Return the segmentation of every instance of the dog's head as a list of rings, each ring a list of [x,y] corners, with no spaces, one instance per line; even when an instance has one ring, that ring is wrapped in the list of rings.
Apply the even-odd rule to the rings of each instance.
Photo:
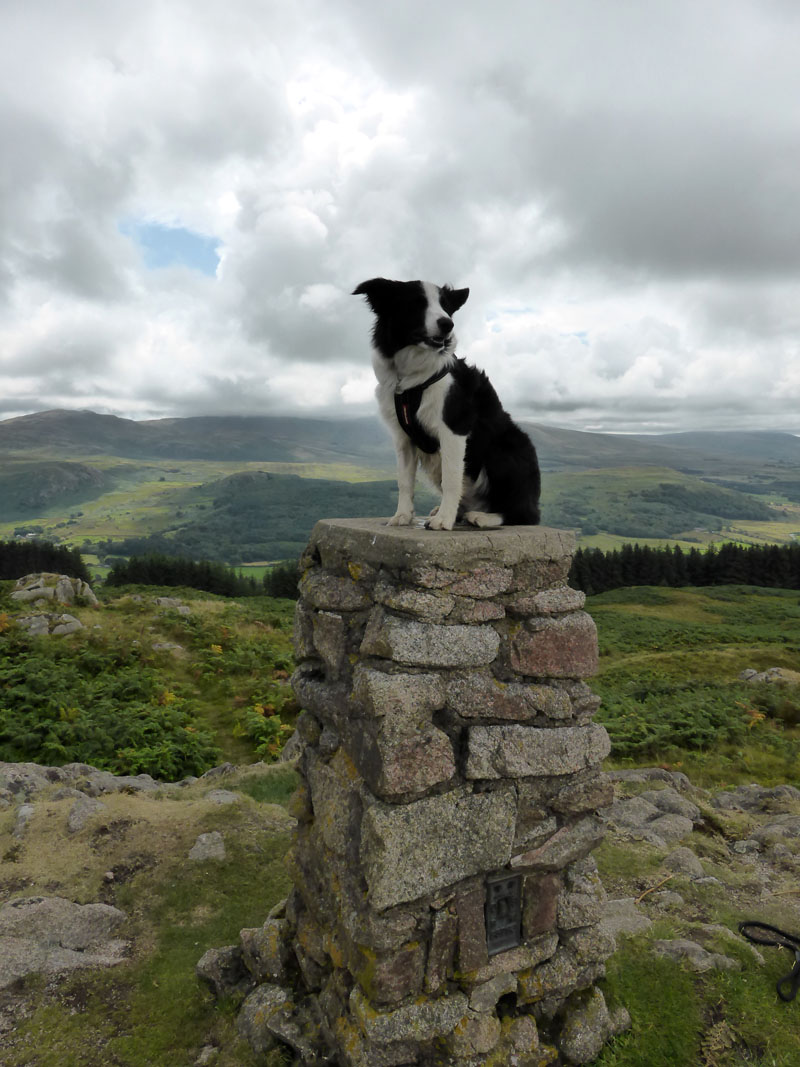
[[[361,283],[354,291],[353,295],[364,295],[376,318],[373,333],[374,347],[389,360],[400,350],[412,345],[428,348],[442,354],[448,354],[454,350],[455,344],[452,315],[467,301],[469,288],[457,289],[417,280],[405,282],[376,278]]]

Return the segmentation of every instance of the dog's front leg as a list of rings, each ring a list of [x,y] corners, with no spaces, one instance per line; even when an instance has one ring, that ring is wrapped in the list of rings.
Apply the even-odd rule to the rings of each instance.
[[[388,522],[389,526],[401,525],[412,525],[414,518],[414,493],[417,462],[417,455],[416,448],[404,434],[402,439],[396,439],[398,498],[396,513]]]
[[[442,426],[440,433],[441,479],[442,498],[437,513],[426,522],[428,529],[441,530],[451,530],[455,523],[463,491],[464,471],[464,461],[467,436],[457,435]]]

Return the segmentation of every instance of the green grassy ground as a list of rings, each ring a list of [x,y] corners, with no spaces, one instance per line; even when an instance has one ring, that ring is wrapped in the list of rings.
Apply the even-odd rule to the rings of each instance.
[[[295,780],[291,769],[279,766],[212,783],[201,782],[167,797],[104,796],[114,833],[68,835],[62,829],[71,801],[38,800],[36,818],[24,843],[2,867],[0,886],[25,884],[24,895],[61,895],[80,902],[101,899],[122,909],[129,918],[119,932],[130,944],[130,958],[109,970],[79,971],[57,983],[39,978],[27,979],[15,992],[33,1008],[11,1033],[0,1034],[0,1062],[6,1067],[169,1067],[193,1064],[201,1048],[212,1044],[220,1050],[214,1067],[279,1067],[282,1057],[260,1058],[235,1034],[236,1003],[217,1004],[195,976],[194,967],[205,950],[237,942],[240,929],[261,925],[272,906],[287,894],[290,885],[283,859],[289,842],[287,817],[273,802],[284,801]],[[220,831],[225,841],[226,859],[191,863],[184,858],[199,832]],[[240,794],[240,802],[222,807],[204,799],[205,793],[221,785]],[[11,841],[12,812],[0,817],[0,843]],[[53,870],[53,847],[59,851],[59,869]],[[110,884],[103,872],[117,872]]]
[[[761,671],[773,666],[800,671],[800,595],[795,591],[722,586],[699,589],[636,588],[615,590],[589,599],[586,606],[598,624],[601,668],[592,685],[604,700],[599,716],[611,733],[614,759],[618,764],[656,761],[682,768],[701,784],[757,780],[767,784],[788,780],[800,784],[800,694],[796,686],[752,685],[741,681],[738,675],[748,667]]]

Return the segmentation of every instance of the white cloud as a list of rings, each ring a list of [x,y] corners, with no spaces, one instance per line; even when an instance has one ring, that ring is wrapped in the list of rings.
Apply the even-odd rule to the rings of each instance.
[[[668,5],[586,0],[503,0],[489,8],[419,2],[369,7],[358,0],[232,0],[228,3],[90,0],[63,8],[43,0],[13,1],[0,10],[0,136],[5,147],[0,170],[0,416],[60,405],[138,415],[276,412],[367,413],[373,406],[368,350],[369,314],[349,293],[359,280],[379,274],[469,285],[472,296],[456,320],[463,354],[487,369],[510,410],[537,421],[607,429],[724,427],[800,429],[797,286],[800,276],[800,110],[800,10],[775,0],[678,0]],[[218,239],[220,260],[214,279],[180,266],[151,272],[120,226],[127,218],[186,230]]]

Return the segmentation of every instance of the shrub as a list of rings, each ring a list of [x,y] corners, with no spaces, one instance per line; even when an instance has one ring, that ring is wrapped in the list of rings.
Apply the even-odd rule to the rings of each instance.
[[[60,765],[71,762],[84,762],[119,775],[145,773],[170,782],[189,775],[198,775],[220,761],[220,753],[210,733],[198,722],[187,699],[165,687],[154,670],[140,662],[136,650],[107,649],[88,642],[78,653],[74,647],[49,641],[35,642],[12,631],[5,637],[0,652],[0,687],[5,695],[0,709],[0,760]]]

